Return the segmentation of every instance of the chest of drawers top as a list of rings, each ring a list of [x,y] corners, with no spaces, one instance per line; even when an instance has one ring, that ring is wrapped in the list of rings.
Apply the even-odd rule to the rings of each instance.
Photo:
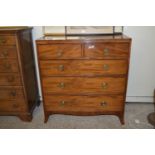
[[[131,40],[131,38],[125,35],[100,35],[102,36],[98,35],[94,35],[90,36],[91,35],[87,36],[45,36],[40,38],[36,40],[38,44],[45,44],[49,43],[48,44],[52,42],[53,43],[80,43],[80,42],[82,43],[86,42],[84,43],[93,42],[121,42],[119,41],[124,42],[132,41]]]

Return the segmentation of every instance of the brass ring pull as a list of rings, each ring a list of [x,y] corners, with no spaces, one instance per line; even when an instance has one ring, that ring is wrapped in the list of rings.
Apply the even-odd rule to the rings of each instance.
[[[65,83],[62,82],[58,84],[58,87],[61,88],[65,88]]]
[[[3,51],[3,56],[7,57],[8,55],[8,51]]]
[[[110,55],[109,54],[109,49],[107,48],[106,47],[103,51],[103,55],[106,56]]]
[[[60,101],[60,105],[63,106],[64,106],[66,102],[64,101]]]
[[[101,84],[102,89],[106,89],[108,87],[108,83],[104,82]]]
[[[11,69],[11,65],[9,64],[4,64],[4,68],[7,69]]]
[[[64,65],[59,65],[58,68],[59,71],[64,71]]]
[[[103,66],[103,70],[107,71],[108,69],[109,71],[109,65],[105,64]]]
[[[3,56],[1,57],[7,57],[8,55],[8,51],[6,50],[7,51],[3,51],[1,55]]]
[[[58,50],[57,55],[57,57],[61,57],[63,53],[63,51],[62,50]]]
[[[5,44],[6,42],[6,40],[4,39],[0,39],[0,44]]]
[[[11,91],[10,94],[11,96],[15,97],[16,95],[16,91]]]
[[[99,104],[103,107],[107,106],[107,103],[104,101],[103,101]]]

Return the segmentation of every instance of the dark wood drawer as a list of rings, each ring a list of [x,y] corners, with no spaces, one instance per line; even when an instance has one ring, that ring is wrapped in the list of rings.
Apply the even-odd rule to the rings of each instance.
[[[123,60],[54,60],[50,61],[41,61],[40,64],[41,68],[41,72],[43,76],[83,76],[87,75],[85,76],[110,75],[125,75],[127,72],[127,61]]]
[[[8,35],[10,36],[4,35],[0,35],[0,46],[3,45],[15,45],[16,44],[16,40],[15,36]]]
[[[125,90],[125,83],[126,79],[124,78],[100,77],[95,78],[79,77],[42,77],[43,83],[44,94],[45,93],[49,94],[47,93],[72,94],[123,94]]]
[[[0,73],[5,72],[7,73],[10,72],[8,73],[13,72],[19,72],[18,64],[17,60],[13,59],[15,60],[9,59],[11,60],[6,59],[8,60],[4,59],[2,59],[0,62]]]
[[[15,74],[5,73],[0,73],[0,86],[20,86],[21,84],[21,79],[19,74],[13,73]]]
[[[0,58],[17,58],[17,51],[15,46],[10,46],[6,47],[4,46],[0,46]]]
[[[24,99],[24,96],[22,87],[0,87],[0,100],[20,100]]]
[[[121,111],[123,107],[123,96],[85,96],[71,96],[53,95],[55,96],[49,95],[45,95],[44,98],[45,102],[45,106],[48,111],[65,112],[65,111],[70,112],[87,112],[112,111]]]
[[[81,45],[79,44],[54,44],[52,45],[40,45],[38,46],[39,58],[42,59],[74,59],[81,58],[82,53],[81,49]]]
[[[90,58],[101,59],[105,59],[103,58],[108,59],[108,58],[117,59],[128,58],[129,54],[130,45],[127,43],[95,43],[91,44],[85,44],[85,47],[84,52],[86,57]]]
[[[23,111],[23,112],[27,110],[26,104],[24,100],[23,99],[21,100],[9,100],[5,99],[7,100],[1,100],[0,98],[0,112],[4,113],[5,112],[19,112]]]

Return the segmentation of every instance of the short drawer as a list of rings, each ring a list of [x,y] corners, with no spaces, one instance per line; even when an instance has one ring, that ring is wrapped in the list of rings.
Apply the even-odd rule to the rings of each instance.
[[[53,95],[55,96],[49,95],[45,95],[44,98],[44,104],[46,108],[48,111],[65,112],[65,111],[70,112],[92,112],[117,111],[121,111],[123,108],[124,107],[123,96],[103,96],[105,95],[99,96],[77,96]]]
[[[26,106],[25,100],[1,100],[0,98],[0,112],[4,113],[5,112],[19,112],[24,111],[22,112],[26,111],[27,107]]]
[[[84,52],[86,57],[91,58],[101,59],[108,58],[106,59],[110,58],[115,59],[128,58],[129,54],[130,46],[128,43],[95,43],[91,44],[85,44]]]
[[[0,73],[0,86],[20,86],[21,84],[21,79],[19,74],[13,73],[15,74],[5,73]]]
[[[83,76],[87,75],[85,76],[110,75],[125,75],[127,72],[127,67],[128,65],[126,60],[53,60],[51,61],[42,61],[40,62],[41,70],[41,74],[44,76]]]
[[[17,58],[17,50],[15,46],[6,46],[8,47],[4,46],[0,46],[0,58]]]
[[[3,45],[16,45],[16,40],[15,36],[7,35],[0,35],[0,46]]]
[[[7,72],[11,73],[9,72],[19,72],[18,64],[17,60],[11,60],[13,59],[7,60],[9,59],[5,60],[7,59],[2,59],[0,62],[0,73],[4,72],[8,73]]]
[[[81,77],[43,77],[42,79],[43,83],[43,87],[44,93],[49,94],[47,93],[72,94],[123,94],[125,90],[125,83],[126,79],[125,78],[121,78],[103,77],[97,77],[93,78]]]
[[[0,100],[20,100],[24,99],[24,95],[22,87],[0,87]]]
[[[79,44],[51,44],[53,45],[49,44],[51,45],[40,45],[38,46],[39,58],[42,59],[74,59],[81,58],[82,53],[81,50],[81,45]]]

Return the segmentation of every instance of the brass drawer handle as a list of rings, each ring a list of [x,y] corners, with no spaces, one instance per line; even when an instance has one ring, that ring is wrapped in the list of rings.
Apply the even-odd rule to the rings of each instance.
[[[0,39],[0,44],[5,44],[6,42],[6,40],[4,39]]]
[[[109,71],[109,65],[105,64],[103,66],[103,70],[107,71],[108,69]]]
[[[8,78],[7,76],[8,82],[13,82],[15,80],[14,76],[9,76]]]
[[[106,47],[103,51],[103,55],[106,56],[110,55],[109,54],[109,49],[107,48]]]
[[[99,104],[103,107],[107,106],[107,103],[104,101],[103,101]]]
[[[63,106],[64,106],[66,102],[64,101],[60,101],[60,105]]]
[[[61,57],[63,53],[63,51],[62,50],[58,50],[57,53],[57,57]]]
[[[10,94],[11,96],[15,97],[16,95],[16,91],[11,91]]]
[[[4,69],[11,69],[11,65],[9,64],[4,64],[3,67],[4,65]]]
[[[103,89],[107,89],[108,87],[108,83],[104,82],[101,84],[101,88]]]
[[[64,71],[64,65],[59,65],[58,68],[59,71]]]
[[[3,51],[1,55],[3,57],[8,57],[8,51]]]
[[[61,88],[65,88],[65,83],[62,82],[58,84],[58,87]]]

